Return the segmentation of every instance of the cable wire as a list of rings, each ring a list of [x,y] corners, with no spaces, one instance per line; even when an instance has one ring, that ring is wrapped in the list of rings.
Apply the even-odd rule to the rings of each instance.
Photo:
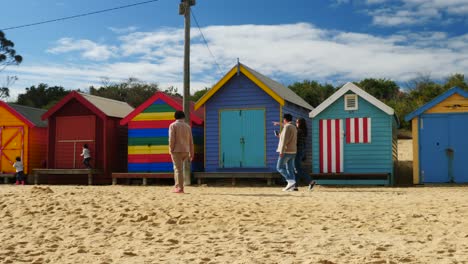
[[[216,58],[209,47],[209,46],[203,33],[201,29],[194,13],[193,9],[191,9],[191,13],[194,20],[200,32],[206,47],[213,58],[214,61],[219,71],[220,75],[223,75],[223,71],[222,71],[220,66],[217,61]]]
[[[150,1],[146,1],[127,5],[112,8],[95,11],[87,13],[80,14],[66,17],[38,22],[17,26],[10,27],[6,28],[0,30],[4,31],[9,30],[21,28],[33,26],[49,23],[55,22],[72,19],[91,15],[107,12],[131,7],[150,3],[160,1],[158,0],[148,0]]]

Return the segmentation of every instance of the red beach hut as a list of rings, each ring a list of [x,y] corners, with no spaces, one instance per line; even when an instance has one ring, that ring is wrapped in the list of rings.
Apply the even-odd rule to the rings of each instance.
[[[127,127],[120,125],[120,120],[134,110],[127,103],[73,91],[60,101],[42,116],[43,120],[47,119],[49,124],[48,135],[48,146],[47,153],[48,169],[58,169],[63,172],[70,168],[68,175],[47,176],[48,183],[72,183],[85,183],[86,177],[76,175],[83,168],[81,153],[83,144],[87,144],[91,152],[91,164],[93,168],[103,172],[94,176],[93,183],[98,184],[111,184],[111,171],[121,171],[126,169],[127,153]]]

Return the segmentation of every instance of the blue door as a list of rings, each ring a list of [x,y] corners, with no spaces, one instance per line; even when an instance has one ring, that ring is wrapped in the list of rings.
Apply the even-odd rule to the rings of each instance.
[[[449,127],[450,131],[449,136],[449,143],[450,143],[448,151],[450,156],[449,157],[449,176],[453,182],[458,183],[468,183],[468,138],[467,134],[468,122],[468,115],[464,114],[458,114],[449,116]]]
[[[266,166],[266,161],[265,156],[266,152],[265,145],[265,110],[223,110],[220,114],[220,167],[225,168],[262,168]]]
[[[448,125],[448,118],[441,116],[433,116],[427,117],[423,116],[421,120],[420,131],[420,165],[421,173],[420,173],[422,182],[427,183],[439,183],[450,182],[449,171],[449,162],[447,150],[449,147],[448,135],[449,130]]]

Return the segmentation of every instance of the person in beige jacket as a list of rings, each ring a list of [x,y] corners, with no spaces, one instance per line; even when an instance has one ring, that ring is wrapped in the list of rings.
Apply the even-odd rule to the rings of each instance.
[[[285,178],[287,182],[287,186],[282,191],[293,191],[296,182],[295,179],[295,170],[294,163],[297,150],[297,131],[296,126],[292,124],[292,114],[284,114],[283,119],[283,128],[279,136],[279,141],[277,151],[279,154],[277,165],[277,169],[280,174]]]
[[[191,127],[184,121],[185,117],[184,112],[180,111],[176,111],[174,115],[176,121],[172,123],[169,127],[169,152],[171,156],[173,162],[174,170],[174,174],[175,184],[173,192],[176,193],[184,193],[184,181],[183,168],[184,162],[188,159],[193,160],[194,156],[194,148]]]

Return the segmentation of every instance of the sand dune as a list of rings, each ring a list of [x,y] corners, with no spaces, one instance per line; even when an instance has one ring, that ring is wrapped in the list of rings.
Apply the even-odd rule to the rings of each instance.
[[[319,187],[312,192],[303,190],[293,193],[282,193],[279,187],[274,188],[226,187],[188,187],[185,195],[172,194],[169,187],[109,186],[96,187],[78,186],[22,186],[0,185],[0,242],[0,263],[258,263],[468,263],[468,187],[412,188],[341,188]]]

